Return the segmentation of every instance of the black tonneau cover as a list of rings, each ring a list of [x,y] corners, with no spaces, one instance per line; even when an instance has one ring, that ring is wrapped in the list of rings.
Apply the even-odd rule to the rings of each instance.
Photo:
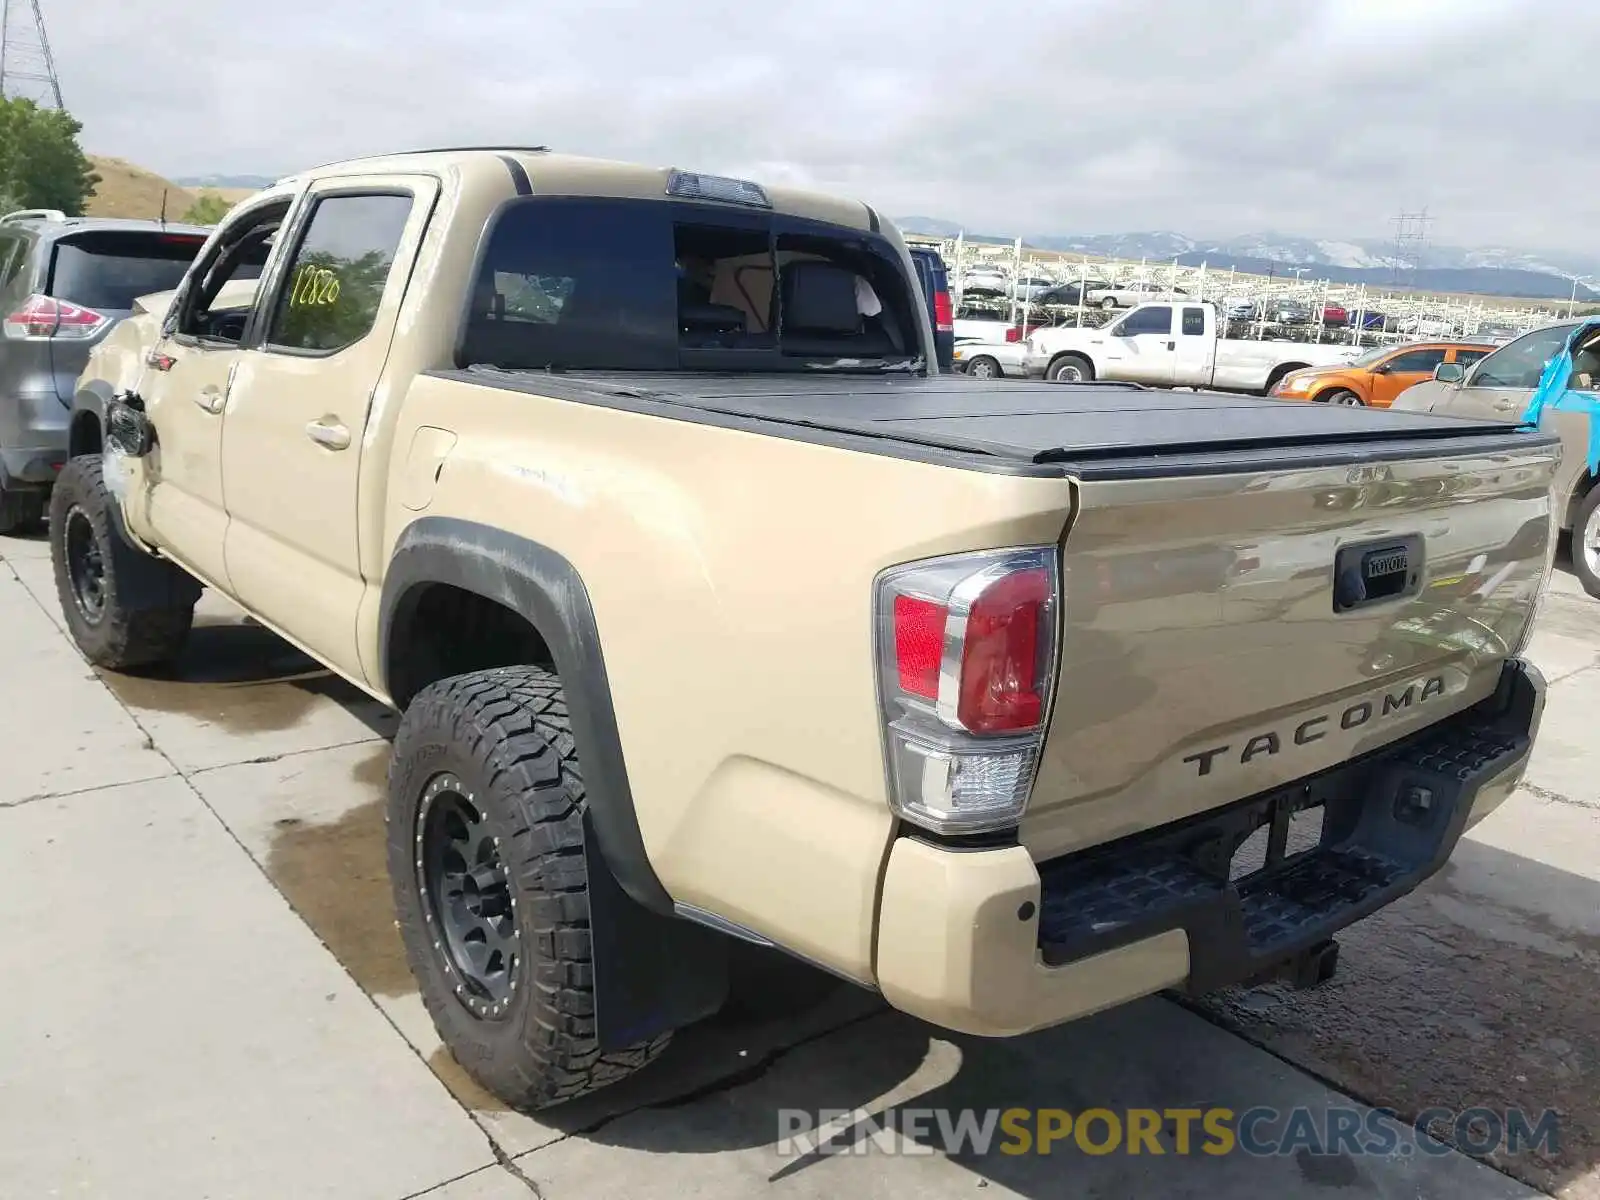
[[[1379,410],[1257,398],[1230,393],[1173,391],[1120,384],[1059,384],[1031,381],[980,381],[958,375],[902,376],[669,373],[524,373],[474,368],[435,374],[565,399],[663,410],[661,415],[741,418],[845,435],[890,440],[1036,466],[1052,464],[1085,477],[1254,469],[1263,465],[1288,467],[1445,453],[1467,453],[1558,438],[1500,423],[1408,411]]]

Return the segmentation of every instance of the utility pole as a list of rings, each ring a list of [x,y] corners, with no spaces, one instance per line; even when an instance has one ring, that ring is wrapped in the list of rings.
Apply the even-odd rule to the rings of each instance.
[[[59,82],[50,48],[39,0],[4,0],[0,13],[0,95],[8,99],[18,98],[33,100],[42,107],[64,108]]]

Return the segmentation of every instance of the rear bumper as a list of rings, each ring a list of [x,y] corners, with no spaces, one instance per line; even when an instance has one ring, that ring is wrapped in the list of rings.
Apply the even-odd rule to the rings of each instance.
[[[977,1035],[1010,1036],[1066,1021],[1169,987],[1197,994],[1283,972],[1348,925],[1412,891],[1445,863],[1464,831],[1498,806],[1520,783],[1542,715],[1545,685],[1536,667],[1511,659],[1494,696],[1370,755],[1261,796],[1038,865],[1021,846],[963,852],[905,836],[894,844],[883,887],[877,968],[879,986],[891,1005],[940,1025]],[[1319,806],[1323,810],[1320,841],[1298,853],[1286,845],[1291,814]],[[1256,830],[1265,830],[1266,865],[1230,882],[1229,867],[1239,846]]]
[[[28,392],[0,397],[0,486],[11,488],[50,485],[66,461],[70,412],[53,391],[49,393]]]

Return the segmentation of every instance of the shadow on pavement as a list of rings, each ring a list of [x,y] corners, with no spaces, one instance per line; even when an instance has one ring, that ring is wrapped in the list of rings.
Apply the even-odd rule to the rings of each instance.
[[[392,736],[395,718],[386,708],[258,623],[231,611],[219,614],[200,612],[179,660],[165,668],[137,673],[99,672],[105,684],[129,707],[200,718],[230,733],[249,734],[281,731],[298,726],[321,700],[333,700],[379,736]]]
[[[1299,993],[1277,986],[1219,993],[1197,1006],[1218,1022],[1372,1105],[1394,1109],[1408,1122],[1436,1105],[1457,1114],[1482,1106],[1504,1118],[1508,1110],[1521,1110],[1533,1128],[1547,1109],[1555,1112],[1560,1134],[1554,1151],[1484,1149],[1493,1131],[1483,1123],[1440,1121],[1429,1126],[1434,1135],[1534,1186],[1552,1192],[1586,1177],[1600,1164],[1600,883],[1473,840],[1463,841],[1443,871],[1420,890],[1342,933],[1339,973],[1324,986]]]

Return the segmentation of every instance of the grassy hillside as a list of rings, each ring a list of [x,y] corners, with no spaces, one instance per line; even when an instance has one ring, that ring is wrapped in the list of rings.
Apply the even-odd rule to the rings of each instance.
[[[154,173],[120,158],[91,156],[91,163],[101,179],[86,208],[88,216],[154,218],[161,215],[164,192],[168,220],[177,220],[195,200],[195,194]]]
[[[256,189],[247,187],[203,187],[181,186],[151,171],[119,158],[99,156],[89,156],[95,170],[102,178],[87,206],[87,215],[96,216],[153,219],[161,215],[164,195],[167,220],[178,221],[200,195],[217,194],[230,206],[253,194]]]

